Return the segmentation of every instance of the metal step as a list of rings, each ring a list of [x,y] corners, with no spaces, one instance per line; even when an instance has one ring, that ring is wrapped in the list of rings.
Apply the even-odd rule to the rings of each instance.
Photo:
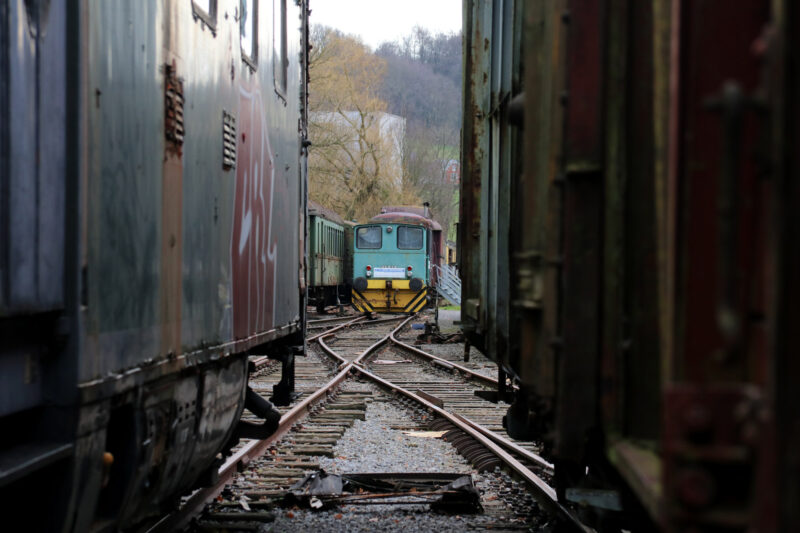
[[[443,296],[453,305],[461,305],[461,281],[456,267],[448,265],[442,266],[434,265],[437,275],[437,291]]]

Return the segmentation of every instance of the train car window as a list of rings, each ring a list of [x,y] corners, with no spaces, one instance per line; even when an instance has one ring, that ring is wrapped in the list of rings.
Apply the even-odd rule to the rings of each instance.
[[[382,245],[382,232],[380,226],[368,226],[359,228],[357,229],[357,248],[362,249],[380,249]]]
[[[275,88],[279,95],[285,99],[287,89],[288,67],[287,36],[287,23],[286,0],[273,0],[273,70],[274,74]]]
[[[191,0],[192,4],[193,14],[195,21],[200,20],[211,30],[212,35],[216,35],[216,22],[217,0]]]
[[[423,229],[419,227],[398,226],[397,231],[397,245],[398,249],[411,250],[420,250],[423,246]]]
[[[250,65],[254,69],[256,65],[258,48],[257,38],[258,0],[240,0],[240,12],[239,16],[240,34],[240,40],[242,55],[242,59]]]

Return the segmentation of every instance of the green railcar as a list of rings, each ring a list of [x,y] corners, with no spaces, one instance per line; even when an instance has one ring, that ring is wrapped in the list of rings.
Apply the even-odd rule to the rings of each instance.
[[[347,234],[352,232],[352,227],[333,212],[309,200],[309,266],[308,275],[309,303],[322,312],[326,306],[343,304],[349,302],[349,290],[348,267],[352,264],[351,247],[347,245],[353,238]]]

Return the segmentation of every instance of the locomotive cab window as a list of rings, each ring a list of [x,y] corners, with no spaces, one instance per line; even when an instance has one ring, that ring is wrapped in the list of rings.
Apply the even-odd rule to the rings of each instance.
[[[357,233],[357,248],[362,249],[380,249],[382,245],[382,232],[380,226],[368,226],[364,227],[358,228]]]
[[[239,8],[240,42],[241,46],[242,58],[251,68],[255,69],[257,56],[257,38],[258,0],[240,0]]]
[[[397,229],[397,248],[405,250],[418,250],[423,248],[423,228],[417,227],[399,226]]]

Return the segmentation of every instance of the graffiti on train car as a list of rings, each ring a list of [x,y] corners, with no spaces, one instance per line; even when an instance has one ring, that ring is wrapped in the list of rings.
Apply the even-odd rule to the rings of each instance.
[[[237,151],[239,155],[236,178],[233,232],[231,244],[233,299],[233,328],[235,338],[242,338],[274,326],[274,313],[275,275],[277,256],[277,246],[272,233],[273,225],[272,210],[274,190],[275,168],[273,153],[270,144],[266,113],[260,88],[257,82],[248,87],[245,82],[240,85],[240,133],[237,140]]]

